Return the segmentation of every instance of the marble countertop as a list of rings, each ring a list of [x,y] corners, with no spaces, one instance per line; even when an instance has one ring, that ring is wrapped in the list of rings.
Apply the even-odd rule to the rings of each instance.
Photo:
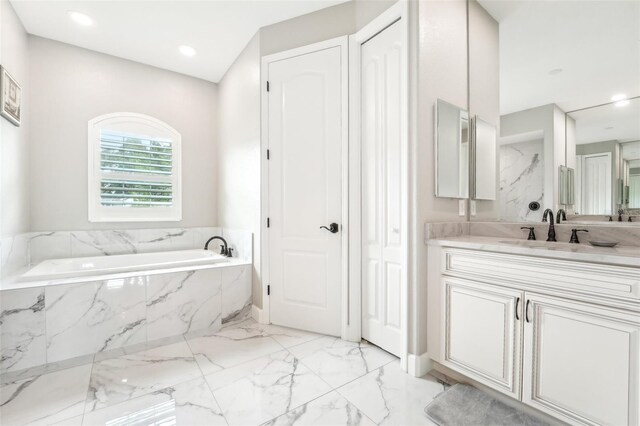
[[[524,255],[557,259],[602,263],[640,268],[640,247],[624,246],[617,246],[613,248],[595,247],[588,244],[574,244],[558,242],[533,241],[505,238],[478,236],[460,236],[458,237],[446,237],[428,240],[428,245],[479,250],[511,254]]]
[[[217,263],[201,265],[195,265],[172,268],[163,268],[140,271],[131,271],[112,274],[85,276],[74,278],[68,278],[45,280],[23,281],[19,280],[20,276],[29,270],[32,266],[23,268],[12,275],[4,278],[0,282],[0,291],[4,291],[46,286],[85,282],[101,281],[105,280],[127,278],[137,276],[163,274],[195,270],[221,268],[253,264],[250,260],[238,258],[230,258],[229,261]]]

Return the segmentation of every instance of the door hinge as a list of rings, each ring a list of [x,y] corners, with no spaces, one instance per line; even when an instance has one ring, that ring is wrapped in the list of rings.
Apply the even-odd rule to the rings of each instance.
[[[266,89],[268,93],[270,90],[270,84],[268,80],[266,83]]]
[[[267,295],[270,295],[270,285],[267,285]]]
[[[268,148],[266,152],[267,160],[271,159],[270,158],[270,151]]]
[[[267,228],[271,227],[270,226],[270,218],[267,218]]]

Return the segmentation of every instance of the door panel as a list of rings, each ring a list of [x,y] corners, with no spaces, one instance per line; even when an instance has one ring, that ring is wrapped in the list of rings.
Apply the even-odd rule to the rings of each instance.
[[[341,232],[333,234],[319,227],[334,222],[340,224],[342,215],[342,111],[346,106],[342,104],[342,47],[337,46],[270,63],[268,67],[268,142],[270,153],[268,165],[270,226],[268,230],[269,250],[270,318],[273,323],[338,336],[341,330],[341,295],[342,289]]]
[[[524,369],[523,384],[523,402],[554,415],[564,415],[567,421],[607,425],[637,425],[640,419],[640,323],[637,316],[574,302],[569,303],[549,297],[527,294],[527,299],[530,303],[529,321],[525,325]]]
[[[522,292],[463,280],[444,278],[446,292],[446,344],[444,364],[487,385],[513,396],[519,399],[520,365],[520,346],[522,331]]]
[[[403,96],[401,89],[403,80],[402,71],[402,36],[400,23],[396,22],[362,45],[361,54],[361,123],[362,193],[362,257],[363,261],[362,276],[363,304],[362,337],[398,356],[401,351],[402,282],[406,279],[403,267],[404,246],[402,220],[405,211],[402,200],[403,189],[402,174],[404,170],[403,163],[402,125],[401,116]]]
[[[584,156],[583,175],[582,183],[583,185],[583,210],[582,214],[601,215],[607,215],[612,214],[612,172],[611,155],[606,153],[601,155],[592,155]]]

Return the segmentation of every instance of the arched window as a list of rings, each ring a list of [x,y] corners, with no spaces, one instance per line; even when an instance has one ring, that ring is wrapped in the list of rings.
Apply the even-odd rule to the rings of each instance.
[[[178,221],[182,220],[181,173],[181,135],[174,129],[160,120],[141,114],[120,112],[99,116],[88,122],[88,202],[89,222]]]

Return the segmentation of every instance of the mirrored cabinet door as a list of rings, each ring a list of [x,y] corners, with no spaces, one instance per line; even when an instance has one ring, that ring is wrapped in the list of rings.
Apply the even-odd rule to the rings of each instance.
[[[438,100],[435,107],[436,135],[436,196],[461,199],[468,198],[469,192],[469,172],[470,138],[469,117],[467,111],[442,100]]]

